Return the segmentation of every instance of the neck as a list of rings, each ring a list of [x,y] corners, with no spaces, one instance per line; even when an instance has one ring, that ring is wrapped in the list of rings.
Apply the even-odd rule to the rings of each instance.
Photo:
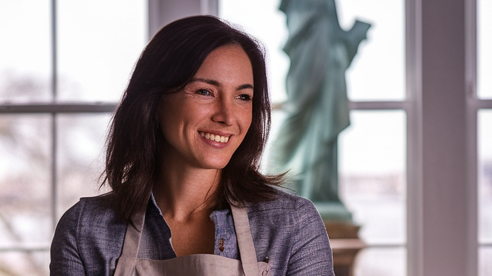
[[[165,218],[170,218],[180,221],[187,220],[198,214],[205,212],[209,215],[213,205],[215,192],[219,182],[221,171],[216,169],[186,168],[176,166],[171,163],[167,163],[161,171],[160,177],[153,189],[153,191],[156,202]]]

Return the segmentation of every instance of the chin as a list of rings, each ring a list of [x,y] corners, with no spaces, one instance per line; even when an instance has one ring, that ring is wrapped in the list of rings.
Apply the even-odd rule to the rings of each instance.
[[[214,169],[221,170],[227,166],[227,162],[226,164],[214,164],[209,166],[209,168]]]
[[[220,170],[226,167],[230,160],[230,159],[226,160],[218,160],[210,162],[207,162],[209,163],[205,166],[211,169],[216,169]]]

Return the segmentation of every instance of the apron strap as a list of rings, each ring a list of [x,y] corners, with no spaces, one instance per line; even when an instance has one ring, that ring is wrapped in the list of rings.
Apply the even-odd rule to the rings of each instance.
[[[242,266],[245,276],[255,276],[259,275],[259,271],[255,249],[250,229],[248,216],[246,208],[238,208],[231,206],[238,244]],[[142,232],[145,218],[145,211],[141,212],[137,212],[132,218],[133,225],[129,224],[127,227],[122,254],[118,261],[114,275],[126,275],[134,269],[137,260]]]
[[[259,275],[259,271],[255,249],[250,229],[249,221],[247,212],[247,208],[238,208],[231,206],[236,233],[238,243],[242,266],[245,274],[245,276],[255,276]]]
[[[128,275],[129,272],[133,272],[138,255],[140,243],[145,217],[145,211],[141,211],[134,214],[132,218],[132,224],[128,224],[123,245],[123,249],[122,254],[118,260],[114,276],[123,275]]]

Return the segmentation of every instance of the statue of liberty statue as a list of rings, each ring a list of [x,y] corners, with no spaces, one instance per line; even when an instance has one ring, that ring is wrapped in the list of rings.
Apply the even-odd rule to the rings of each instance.
[[[313,200],[324,220],[351,221],[353,217],[341,201],[338,192],[337,140],[339,133],[349,126],[349,111],[346,87],[345,72],[356,54],[360,43],[365,39],[370,24],[358,21],[347,32],[340,27],[334,0],[281,0],[280,10],[285,13],[289,35],[284,50],[291,60],[286,82],[287,101],[282,107],[286,113],[286,117],[271,148],[268,165],[270,171],[275,173],[289,171],[289,186],[300,195]]]

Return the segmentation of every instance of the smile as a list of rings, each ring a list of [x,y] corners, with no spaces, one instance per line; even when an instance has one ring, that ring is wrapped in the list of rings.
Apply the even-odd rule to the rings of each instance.
[[[208,140],[209,140],[221,143],[227,143],[229,139],[230,138],[226,136],[222,136],[209,133],[201,132],[199,132],[202,137]]]

